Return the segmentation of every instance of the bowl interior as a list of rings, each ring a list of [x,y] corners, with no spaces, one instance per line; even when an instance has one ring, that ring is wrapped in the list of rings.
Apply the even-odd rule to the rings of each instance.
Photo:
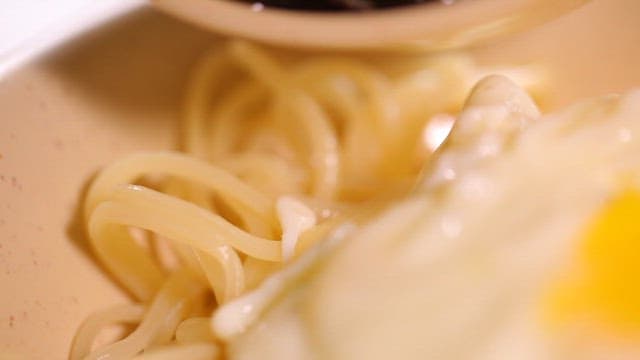
[[[188,69],[200,54],[218,41],[216,37],[149,9],[143,9],[112,22],[23,67],[0,81],[0,358],[10,354],[17,357],[65,359],[75,328],[91,311],[128,300],[96,264],[87,248],[77,208],[88,180],[104,165],[132,151],[173,148],[175,144],[182,90]],[[624,90],[640,84],[640,26],[640,2],[633,0],[596,0],[572,14],[555,20],[542,27],[491,45],[472,49],[480,61],[486,64],[536,62],[549,67],[550,107],[555,108],[583,97]]]

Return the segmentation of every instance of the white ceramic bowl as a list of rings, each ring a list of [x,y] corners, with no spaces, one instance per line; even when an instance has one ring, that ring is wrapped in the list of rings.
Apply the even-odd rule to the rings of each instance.
[[[87,248],[78,214],[78,203],[89,180],[104,165],[132,151],[171,148],[175,146],[178,114],[187,71],[201,53],[217,42],[220,38],[147,8],[143,8],[114,18],[109,22],[46,53],[0,78],[0,358],[49,359],[65,359],[76,327],[91,311],[128,300],[96,263]],[[537,62],[550,68],[552,108],[583,97],[624,90],[640,84],[640,2],[636,0],[595,0],[577,11],[538,28],[491,45],[472,50],[483,64]]]
[[[265,7],[257,0],[253,3],[229,0],[152,0],[153,4],[163,10],[204,28],[234,36],[248,38],[283,46],[328,49],[373,49],[430,50],[457,47],[528,27],[574,8],[588,0],[462,0],[431,2],[369,11],[323,12],[296,11]]]

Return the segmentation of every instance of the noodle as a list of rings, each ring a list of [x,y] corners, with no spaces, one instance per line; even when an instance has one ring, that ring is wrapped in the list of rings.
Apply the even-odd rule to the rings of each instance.
[[[93,340],[104,326],[110,324],[123,322],[128,323],[139,323],[142,319],[146,309],[140,305],[121,305],[99,311],[93,314],[82,323],[78,330],[78,335],[73,341],[78,344],[74,346],[69,358],[81,358],[90,353],[91,347]]]
[[[176,342],[180,344],[187,344],[207,342],[212,342],[214,338],[210,328],[210,319],[207,317],[193,317],[185,320],[180,324],[176,330],[175,335]]]
[[[180,322],[190,311],[198,297],[202,295],[204,288],[201,283],[197,281],[184,271],[178,271],[169,277],[156,296],[140,324],[133,333],[124,339],[102,348],[88,355],[85,359],[102,359],[107,356],[114,358],[130,358],[155,342],[165,342],[171,339],[176,328]]]
[[[139,360],[181,360],[185,359],[194,360],[209,360],[215,358],[219,355],[219,350],[217,346],[211,344],[197,343],[199,344],[194,344],[174,346],[170,346],[153,350],[148,353],[136,356],[134,359]]]
[[[343,237],[410,190],[432,150],[422,139],[422,131],[434,114],[457,111],[474,78],[487,71],[475,67],[466,57],[426,58],[413,67],[400,60],[394,61],[395,71],[388,71],[389,65],[360,59],[336,57],[312,58],[289,54],[280,58],[254,45],[235,41],[206,55],[194,70],[187,90],[184,113],[183,150],[186,154],[166,152],[136,154],[120,160],[104,169],[93,182],[84,203],[84,216],[91,244],[98,258],[138,303],[95,313],[79,328],[71,352],[70,359],[208,359],[224,357],[224,342],[252,324],[280,292],[306,273],[334,240]],[[122,340],[95,350],[91,345],[100,328],[118,322],[138,323],[136,330]],[[150,238],[174,251],[179,264],[171,266],[143,246]],[[507,69],[530,81],[536,77],[525,69]]]

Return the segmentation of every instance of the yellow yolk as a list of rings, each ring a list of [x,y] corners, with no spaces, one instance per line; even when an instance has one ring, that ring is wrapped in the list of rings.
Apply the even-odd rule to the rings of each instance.
[[[620,194],[601,210],[583,234],[576,258],[576,272],[569,278],[560,283],[553,291],[546,309],[552,324],[559,325],[578,320],[594,321],[599,325],[619,333],[640,333],[640,191],[628,190]]]

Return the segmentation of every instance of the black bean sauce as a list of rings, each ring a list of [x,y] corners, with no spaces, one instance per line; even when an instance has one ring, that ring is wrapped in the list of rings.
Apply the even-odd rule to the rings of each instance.
[[[453,1],[449,0],[370,0],[259,0],[240,0],[243,1],[261,5],[261,6],[282,8],[295,10],[316,11],[340,11],[351,10],[359,11],[415,4],[433,2],[438,2],[449,3]]]

